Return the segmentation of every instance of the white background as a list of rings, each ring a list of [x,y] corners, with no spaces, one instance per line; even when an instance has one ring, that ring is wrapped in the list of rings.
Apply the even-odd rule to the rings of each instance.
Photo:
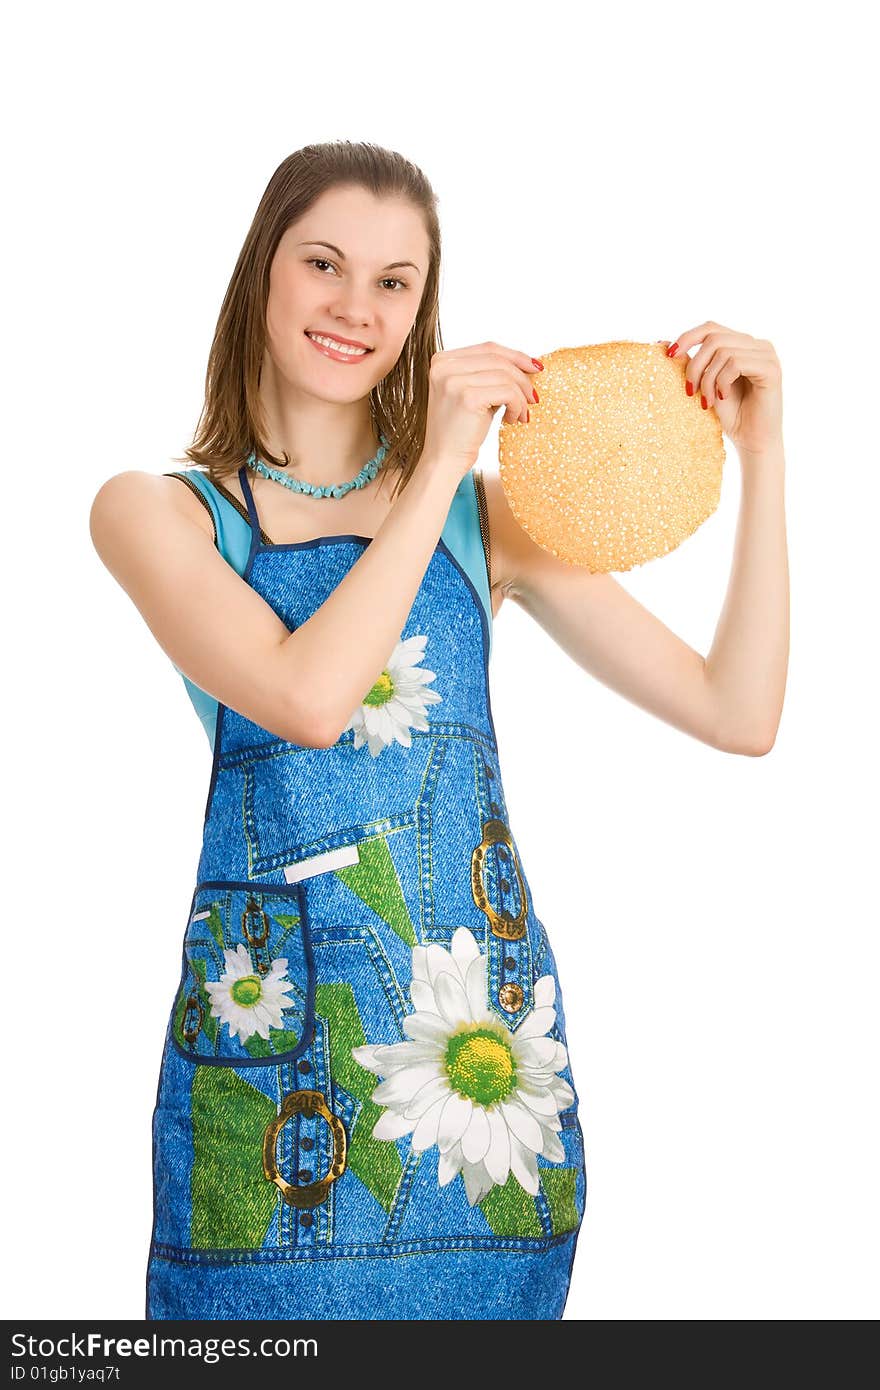
[[[260,195],[280,160],[308,141],[364,138],[400,150],[424,169],[439,194],[444,244],[441,325],[446,348],[492,338],[532,353],[607,339],[668,340],[709,318],[773,342],[783,367],[793,630],[786,704],[775,748],[761,759],[719,753],[654,718],[586,675],[512,602],[495,623],[491,697],[512,824],[561,975],[591,1186],[565,1317],[581,1319],[835,1319],[876,1317],[878,1216],[876,802],[877,764],[877,227],[867,198],[876,180],[870,53],[854,4],[404,4],[28,5],[6,22],[4,288],[7,858],[0,1018],[5,1042],[4,1245],[11,1273],[7,1317],[142,1317],[151,1210],[151,1109],[201,836],[211,752],[179,676],[90,546],[87,514],[100,483],[122,469],[169,471],[193,436],[218,308]],[[739,500],[738,459],[729,442],[720,507],[679,550],[618,580],[697,650],[708,652],[726,588]],[[480,462],[497,469],[497,419]]]

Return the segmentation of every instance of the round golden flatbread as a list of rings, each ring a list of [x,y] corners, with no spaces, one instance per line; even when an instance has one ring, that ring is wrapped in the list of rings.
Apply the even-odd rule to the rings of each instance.
[[[530,406],[530,423],[502,424],[499,435],[500,478],[512,512],[529,536],[540,546],[565,561],[598,572],[622,572],[674,550],[718,508],[725,455],[722,431],[714,408],[702,409],[698,392],[689,398],[683,385],[688,354],[667,358],[665,345],[622,341],[554,350],[540,357],[545,369],[532,377],[541,400]]]

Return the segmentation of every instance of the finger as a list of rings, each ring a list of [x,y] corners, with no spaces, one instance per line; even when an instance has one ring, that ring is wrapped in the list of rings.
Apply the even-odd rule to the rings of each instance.
[[[488,356],[492,358],[503,357],[528,374],[543,371],[543,364],[540,358],[533,357],[526,352],[489,341],[484,343],[466,346],[437,354],[440,358],[452,359],[456,357]]]
[[[667,349],[667,355],[680,360],[682,353],[689,352],[690,348],[705,341],[710,335],[714,335],[716,344],[723,342],[730,346],[749,343],[753,341],[750,335],[737,332],[731,328],[712,321],[707,321],[680,334],[672,340]]]
[[[685,361],[684,385],[688,395],[695,395],[701,388],[702,379],[717,352],[721,352],[729,355],[736,345],[725,339],[723,335],[714,332],[709,334],[693,357]]]
[[[512,374],[522,389],[525,402],[529,405],[538,402],[539,398],[531,376],[503,355],[488,353],[471,355],[469,349],[461,349],[457,358],[454,354],[442,365],[441,372],[443,376],[448,377],[461,375],[463,361],[467,364],[466,376],[470,377],[474,371],[505,371]]]
[[[713,407],[716,403],[716,398],[723,399],[723,386],[720,391],[718,379],[722,371],[732,359],[730,349],[723,348],[715,351],[710,360],[699,381],[699,386],[701,405],[707,409]]]
[[[463,393],[469,407],[475,409],[483,408],[493,414],[502,405],[506,407],[501,423],[515,423],[523,417],[524,407],[519,389],[508,380],[501,378],[494,384],[485,380],[466,386]]]
[[[724,379],[721,384],[721,389],[726,394],[732,384],[741,376],[756,382],[765,378],[761,367],[766,364],[766,354],[757,348],[747,347],[719,348],[699,379],[698,388],[708,407],[714,404],[714,398],[717,393],[717,379],[720,373],[724,371]]]
[[[702,324],[693,327],[676,336],[672,341],[671,346],[677,347],[684,352],[688,351],[694,344],[701,342],[711,332],[719,329],[721,326],[711,321],[707,321]]]
[[[491,341],[461,349],[462,352],[496,355],[501,355],[528,372],[541,371],[542,365],[540,358],[536,358],[525,352]]]
[[[497,360],[492,365],[482,370],[457,374],[461,380],[470,385],[501,386],[512,383],[520,392],[520,398],[517,410],[517,418],[534,403],[539,399],[537,391],[532,386],[531,379],[525,378],[523,373],[503,361],[499,371]]]
[[[729,395],[731,387],[739,374],[733,358],[729,357],[716,375],[714,382],[714,392],[719,400],[723,400]]]

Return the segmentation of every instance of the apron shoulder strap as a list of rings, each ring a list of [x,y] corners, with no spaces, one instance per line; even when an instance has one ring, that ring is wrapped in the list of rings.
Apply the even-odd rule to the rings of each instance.
[[[240,485],[247,507],[252,530],[257,541],[259,540],[260,530],[260,524],[258,515],[250,484],[247,475],[247,468],[243,465],[239,470],[238,476]]]

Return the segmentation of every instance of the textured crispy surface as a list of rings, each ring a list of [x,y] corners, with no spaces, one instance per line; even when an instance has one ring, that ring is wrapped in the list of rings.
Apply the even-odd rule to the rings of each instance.
[[[534,377],[541,401],[530,406],[530,423],[502,424],[499,435],[500,478],[512,512],[533,541],[559,558],[597,572],[625,571],[674,549],[713,513],[719,503],[724,452],[722,431],[714,409],[702,409],[698,394],[688,398],[683,382],[688,358],[669,359],[663,345],[623,341],[555,350],[541,356],[545,370]]]

